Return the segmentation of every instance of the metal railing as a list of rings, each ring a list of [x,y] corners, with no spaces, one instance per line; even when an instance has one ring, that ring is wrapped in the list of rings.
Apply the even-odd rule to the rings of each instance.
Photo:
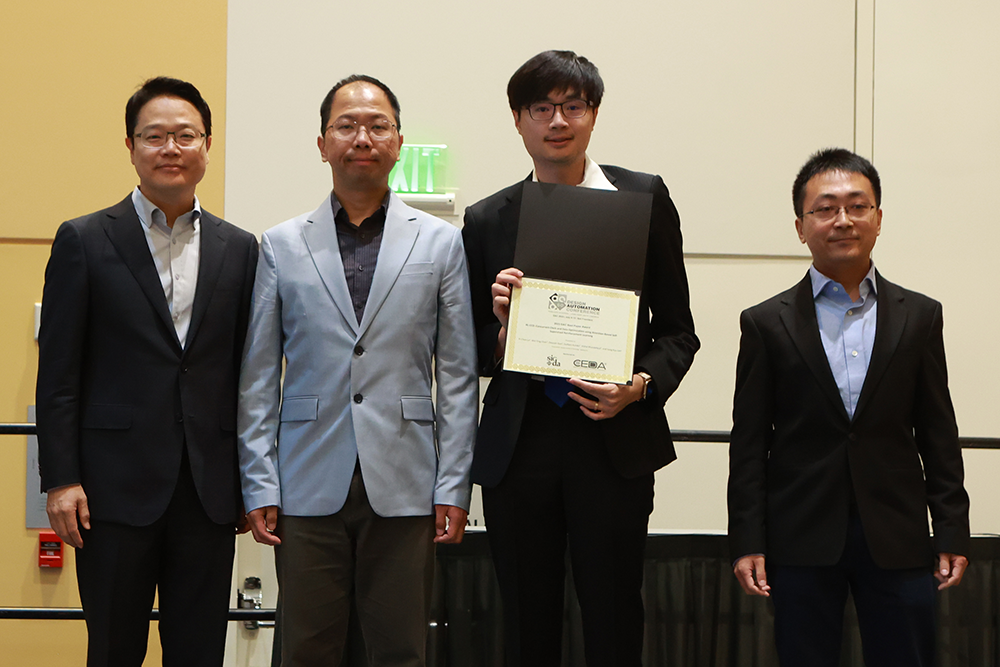
[[[20,608],[0,607],[0,619],[39,620],[85,620],[84,613],[81,608]],[[228,617],[228,621],[275,621],[275,609],[242,609],[230,608]],[[151,609],[150,620],[159,620],[159,609]]]
[[[84,613],[81,608],[70,608],[0,607],[0,619],[39,620],[85,620]],[[275,609],[271,608],[252,609],[244,608],[230,608],[228,614],[228,621],[259,622],[275,621]],[[36,435],[36,425],[32,423],[0,423],[0,435]],[[159,620],[159,610],[153,608],[150,614],[150,620]]]
[[[70,608],[0,608],[0,619],[33,619],[84,620],[83,610]],[[679,430],[670,432],[674,442],[729,443],[730,431]],[[273,621],[275,617],[275,609],[238,609],[230,608],[228,617],[230,621]],[[1000,449],[1000,438],[976,437],[959,437],[960,447],[966,449]],[[0,428],[0,435],[36,435],[36,425],[31,423],[1,423]],[[150,616],[150,620],[158,620],[160,611],[153,609]]]
[[[671,437],[676,442],[729,443],[730,431],[688,430],[671,430]],[[984,437],[959,437],[959,444],[964,449],[1000,449],[1000,438]],[[36,435],[36,425],[31,423],[0,423],[0,435]]]

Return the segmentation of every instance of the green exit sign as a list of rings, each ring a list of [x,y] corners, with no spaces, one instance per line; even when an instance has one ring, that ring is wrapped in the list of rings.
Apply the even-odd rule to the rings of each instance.
[[[390,189],[397,193],[444,193],[446,169],[447,145],[436,145],[404,144],[401,148],[399,158],[389,176]]]

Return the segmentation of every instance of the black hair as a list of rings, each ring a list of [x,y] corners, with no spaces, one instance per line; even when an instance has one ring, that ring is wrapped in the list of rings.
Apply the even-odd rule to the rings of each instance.
[[[190,103],[199,113],[205,128],[206,135],[211,137],[211,110],[199,91],[193,84],[174,78],[162,76],[148,79],[141,86],[131,97],[126,104],[125,117],[126,132],[128,139],[133,137],[140,112],[145,105],[156,98],[164,96],[177,97]]]
[[[599,107],[604,93],[604,85],[596,66],[586,58],[569,51],[550,50],[538,54],[523,64],[513,75],[508,83],[507,94],[511,110],[517,111],[545,98],[553,91],[573,91],[579,94],[594,108]]]
[[[801,218],[803,213],[806,185],[814,176],[831,171],[839,171],[849,173],[857,173],[867,178],[871,185],[875,198],[875,206],[880,208],[881,192],[880,178],[877,170],[869,160],[846,149],[840,148],[827,148],[814,153],[799,171],[792,188],[793,206],[796,217]]]
[[[341,88],[349,84],[359,82],[365,82],[376,86],[384,92],[394,112],[397,131],[401,131],[400,110],[400,105],[396,96],[387,85],[375,78],[367,75],[353,74],[336,83],[327,94],[320,107],[321,124],[320,133],[325,133],[329,121],[330,113],[335,95]]]

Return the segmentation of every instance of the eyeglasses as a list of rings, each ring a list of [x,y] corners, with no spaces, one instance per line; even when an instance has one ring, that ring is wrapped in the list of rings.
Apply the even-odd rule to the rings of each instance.
[[[167,132],[160,129],[148,128],[134,135],[142,145],[148,148],[161,148],[166,144],[169,136],[173,135],[175,144],[180,148],[191,149],[200,147],[204,141],[207,135],[192,129],[183,129],[172,132]]]
[[[359,123],[355,120],[347,118],[339,118],[326,128],[327,132],[332,132],[337,139],[346,140],[353,140],[361,128],[365,129],[369,136],[377,140],[389,139],[396,127],[392,122],[384,118],[380,118],[364,123]]]
[[[877,208],[873,205],[862,203],[857,203],[844,206],[821,206],[805,213],[805,215],[813,215],[819,222],[828,222],[837,218],[843,208],[848,219],[854,222],[862,222],[867,220],[871,210]]]
[[[571,118],[575,119],[585,116],[590,105],[586,100],[580,99],[570,99],[561,103],[541,102],[537,102],[527,107],[528,113],[532,120],[539,121],[544,121],[552,119],[554,115],[556,107],[560,107],[562,115],[567,118]]]

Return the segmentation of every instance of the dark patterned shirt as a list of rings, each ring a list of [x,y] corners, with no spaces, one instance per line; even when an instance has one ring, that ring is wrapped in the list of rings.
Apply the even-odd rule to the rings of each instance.
[[[388,193],[380,208],[358,226],[354,225],[349,219],[346,211],[340,204],[335,195],[331,196],[339,246],[347,283],[358,323],[361,322],[370,290],[383,234],[389,197]]]

